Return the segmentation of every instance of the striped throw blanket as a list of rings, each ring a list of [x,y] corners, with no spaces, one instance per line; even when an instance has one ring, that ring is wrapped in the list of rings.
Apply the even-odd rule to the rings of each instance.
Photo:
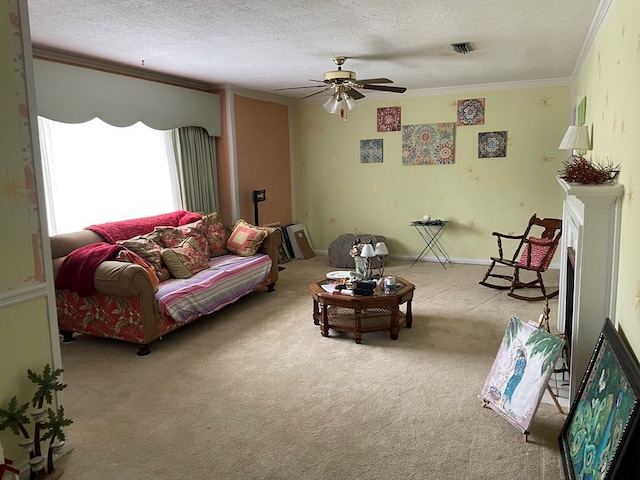
[[[234,255],[227,255],[211,258],[209,262],[210,267],[187,279],[171,279],[160,283],[156,295],[160,311],[167,314],[179,323],[184,323],[204,315],[212,313],[233,302],[255,289],[264,281],[271,269],[271,258],[264,254],[256,254],[249,257],[242,257]]]

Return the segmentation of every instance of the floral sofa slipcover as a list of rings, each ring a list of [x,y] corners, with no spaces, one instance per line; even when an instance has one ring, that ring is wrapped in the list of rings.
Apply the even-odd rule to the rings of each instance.
[[[282,241],[280,229],[253,226],[241,219],[233,226],[223,225],[217,213],[202,216],[191,212],[179,211],[164,215],[91,226],[82,231],[51,236],[50,240],[56,284],[56,299],[59,330],[65,341],[72,341],[74,332],[132,342],[138,344],[138,356],[150,353],[150,343],[164,335],[203,316],[218,310],[246,295],[263,287],[273,292],[278,276],[278,248]]]

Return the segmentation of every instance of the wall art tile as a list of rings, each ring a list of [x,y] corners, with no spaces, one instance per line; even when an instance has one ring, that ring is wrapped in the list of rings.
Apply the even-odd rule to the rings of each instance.
[[[454,164],[454,135],[455,125],[452,121],[448,123],[444,123],[413,125],[406,125],[402,126],[402,164],[406,166],[419,165]]]

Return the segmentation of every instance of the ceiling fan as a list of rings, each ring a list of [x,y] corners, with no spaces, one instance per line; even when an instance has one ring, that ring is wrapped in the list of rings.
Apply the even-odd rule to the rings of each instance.
[[[297,98],[302,99],[317,95],[327,91],[331,91],[331,96],[324,106],[325,110],[330,113],[340,113],[341,117],[346,119],[345,109],[344,108],[345,104],[349,111],[357,108],[356,100],[362,99],[366,96],[356,89],[364,89],[402,93],[406,91],[406,87],[399,87],[387,85],[377,85],[380,84],[388,84],[393,82],[386,78],[379,78],[360,80],[356,80],[356,72],[341,69],[348,57],[342,56],[337,56],[332,58],[338,69],[324,73],[324,80],[309,80],[312,81],[322,83],[322,85],[303,86],[297,87],[280,88],[274,90],[288,90],[308,88],[322,88],[319,91]]]

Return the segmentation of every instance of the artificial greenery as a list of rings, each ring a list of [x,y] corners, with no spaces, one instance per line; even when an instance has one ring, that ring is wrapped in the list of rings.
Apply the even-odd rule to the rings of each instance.
[[[29,479],[34,480],[43,478],[54,471],[53,458],[54,451],[59,450],[64,443],[65,439],[64,428],[72,424],[72,420],[65,417],[64,408],[60,405],[56,411],[51,406],[53,402],[53,393],[65,389],[67,385],[59,382],[58,377],[63,373],[63,369],[52,370],[49,364],[46,364],[41,375],[29,369],[26,376],[38,387],[31,401],[19,405],[16,396],[12,397],[6,409],[0,408],[0,431],[8,429],[16,435],[24,437],[20,444],[29,452],[31,472]],[[33,438],[30,437],[26,425],[32,423],[27,414],[30,404],[34,409],[31,413],[34,424]],[[48,448],[46,469],[42,467],[43,461],[41,443],[48,441]]]
[[[610,163],[606,165],[601,165],[593,162],[581,156],[573,155],[563,162],[564,169],[559,172],[561,178],[570,183],[574,183],[590,185],[604,184],[613,182],[619,172],[619,166]]]

